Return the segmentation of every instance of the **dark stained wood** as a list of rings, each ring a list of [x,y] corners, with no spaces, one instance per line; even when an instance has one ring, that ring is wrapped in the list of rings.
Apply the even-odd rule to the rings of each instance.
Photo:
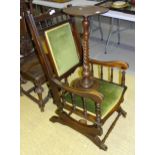
[[[98,128],[101,128],[101,123],[100,125],[101,121],[101,104],[97,103],[95,104],[96,106],[95,110],[96,108],[96,123]]]
[[[86,119],[84,118],[86,118],[82,110],[78,109],[77,109],[73,112],[82,118]],[[96,116],[94,115],[90,115],[92,114],[87,113],[87,119],[88,121],[95,122],[96,120]],[[64,109],[67,109],[68,111],[72,111],[72,106],[68,105],[70,104],[65,104],[64,107]]]
[[[48,20],[52,21],[55,16],[60,16],[61,14],[59,12],[53,15],[50,15],[49,17],[49,12],[45,13],[45,15],[43,14],[39,16],[35,17],[36,23],[34,21],[32,14],[29,13],[31,12],[28,12],[27,17],[27,23],[32,36],[39,59],[42,65],[44,71],[49,82],[49,88],[53,89],[52,90],[51,92],[53,97],[53,102],[57,105],[59,110],[61,111],[63,106],[60,100],[59,91],[58,89],[51,79],[52,76],[55,76],[53,72],[53,69],[49,66],[51,66],[51,64],[48,59],[46,54],[45,53],[41,43],[40,36],[41,35],[42,35],[44,30],[47,29],[47,27],[44,29],[39,29],[36,24],[39,22],[41,23],[39,24],[45,24],[45,21]],[[56,23],[50,22],[50,27],[48,24],[48,28],[49,28],[57,25],[59,23]],[[68,18],[62,18],[60,19],[66,20]],[[61,21],[61,23],[65,22],[66,21]],[[64,16],[66,17],[67,16],[63,14],[63,16]],[[42,25],[41,26],[42,28]]]
[[[38,57],[37,53],[33,45],[32,39],[28,29],[27,26],[25,19],[25,13],[28,9],[28,7],[24,0],[21,0],[20,7],[20,30],[20,57],[21,55],[20,62],[20,68],[21,84],[20,89],[21,87],[21,94],[25,94],[28,97],[33,101],[38,104],[39,108],[40,106],[41,111],[44,111],[44,107],[50,97],[50,94],[47,94],[44,99],[42,96],[43,90],[42,85],[46,83],[46,78],[39,60]],[[23,86],[22,88],[23,80],[27,81],[31,81],[33,84],[33,86],[29,88],[31,89],[25,90]],[[32,96],[32,92],[34,92],[38,95],[37,96],[36,98],[33,94]]]
[[[89,41],[88,43],[89,37],[89,22],[88,17],[84,17],[83,22],[82,20],[83,30],[84,31],[83,34],[84,38],[83,39],[83,76],[81,81],[80,82],[80,86],[81,84],[82,88],[90,88],[93,84],[93,80],[91,76],[89,64]]]
[[[125,71],[122,71],[122,78],[121,83],[124,87],[125,83]]]
[[[24,57],[31,54],[33,47],[32,43],[31,38],[28,32],[27,27],[25,20],[25,11],[28,10],[27,6],[24,0],[20,0],[20,55]]]
[[[33,0],[29,0],[25,1],[27,5],[28,9],[29,11],[30,9],[31,14],[34,14],[32,15],[37,16],[46,12],[46,10],[47,12],[49,8],[48,8],[44,6],[33,4]]]
[[[103,79],[103,67],[101,65],[100,69],[101,67],[101,79]]]
[[[99,135],[103,134],[102,133],[102,129],[101,131],[97,129],[95,125],[89,125],[81,124],[77,121],[70,117],[68,115],[66,112],[63,112],[59,114],[59,117],[57,117],[55,116],[50,118],[50,121],[55,122],[59,122],[65,125],[67,125],[76,130],[81,132],[81,130],[83,134],[88,134],[89,136],[89,134],[94,136]]]
[[[79,54],[80,63],[68,71],[62,76],[60,78],[55,71],[54,66],[55,65],[49,57],[49,56],[44,53],[42,45],[40,40],[39,35],[44,33],[45,29],[38,28],[37,25],[38,22],[42,23],[41,21],[46,19],[48,21],[50,17],[48,16],[33,17],[28,11],[27,14],[27,20],[31,33],[36,48],[44,70],[50,86],[54,102],[57,106],[57,110],[56,112],[57,116],[51,116],[50,121],[54,122],[58,122],[64,125],[66,125],[79,132],[85,136],[101,149],[107,150],[107,146],[105,145],[105,141],[109,135],[116,123],[120,115],[126,116],[126,113],[120,106],[124,99],[124,95],[127,88],[125,85],[125,71],[128,67],[128,64],[122,61],[101,61],[89,59],[89,51],[88,53],[89,47],[88,40],[89,34],[87,30],[84,32],[85,36],[83,44],[83,50],[80,42],[80,38],[75,25],[74,18],[70,17],[67,22],[69,22],[71,25],[73,36],[76,42],[76,44]],[[103,67],[111,68],[110,78],[109,83],[114,84],[113,79],[115,75],[113,70],[117,70],[120,69],[122,74],[122,80],[121,84],[118,81],[117,85],[122,85],[124,89],[119,101],[114,108],[110,110],[106,116],[102,118],[101,113],[101,104],[104,104],[104,94],[102,94],[96,90],[96,87],[88,88],[91,86],[86,84],[90,82],[88,79],[92,80],[94,82],[98,80],[93,76],[94,72],[93,68],[97,65],[101,68],[101,79],[103,79]],[[85,79],[84,86],[80,87],[74,87],[77,85],[74,83],[69,83],[67,79],[71,76],[78,67],[83,65],[85,68],[86,76],[84,72],[83,74]],[[103,131],[102,127],[106,121],[115,111],[118,115],[110,127],[106,133],[105,131],[105,136],[102,140],[101,138]],[[86,99],[91,99],[93,102],[96,110],[94,115],[88,112],[86,103]],[[83,102],[83,110],[77,108],[76,103],[77,102],[76,97],[81,97]],[[69,105],[65,99],[65,94],[68,93],[72,95],[72,101]],[[88,29],[89,24],[88,20],[84,15],[84,20],[83,24],[85,25],[85,29]],[[75,119],[72,114],[77,114],[80,118],[84,118],[84,120],[79,119]],[[50,26],[48,28],[55,26],[55,25]]]
[[[92,64],[101,65],[107,67],[114,67],[119,68],[124,70],[128,69],[129,66],[128,63],[121,61],[103,61],[91,59],[89,59],[89,62]]]
[[[111,76],[110,77],[110,81],[113,82],[113,68],[111,68],[111,73],[110,71]]]
[[[94,72],[93,64],[90,64],[91,68],[91,73],[93,76]]]

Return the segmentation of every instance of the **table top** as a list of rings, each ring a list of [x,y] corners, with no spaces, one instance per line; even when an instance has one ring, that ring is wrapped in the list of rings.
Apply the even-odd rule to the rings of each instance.
[[[71,7],[70,7],[63,9],[64,12],[70,15],[75,16],[82,16],[86,17],[91,16],[97,14],[101,14],[102,12],[102,14],[108,11],[110,9],[106,8],[97,6],[73,6]]]
[[[86,5],[94,5],[98,3],[97,1],[93,1],[81,0],[72,0],[68,2],[64,3],[60,3],[52,2],[44,0],[33,0],[33,3],[36,4],[46,6],[55,8],[62,9],[67,7],[67,5],[77,6]]]
[[[90,5],[92,6],[97,4],[100,3],[96,1],[82,0],[72,0],[69,2],[63,3],[59,3],[51,2],[44,0],[33,0],[33,3],[39,5],[50,7],[54,8],[63,9],[67,7],[67,5],[71,5],[70,4],[73,6],[83,6]],[[130,14],[126,13],[113,10],[109,10],[109,11],[101,15],[103,15],[103,16],[115,18],[129,21],[135,22],[135,16],[134,14]]]

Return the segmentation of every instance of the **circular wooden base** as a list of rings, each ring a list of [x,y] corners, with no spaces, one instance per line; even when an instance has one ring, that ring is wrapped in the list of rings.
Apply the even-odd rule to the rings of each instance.
[[[92,81],[93,79],[93,84],[89,87],[87,88],[83,87],[82,82],[82,78],[79,78],[74,81],[73,82],[73,87],[83,89],[93,89],[97,90],[99,86],[99,81],[98,80],[93,78]]]

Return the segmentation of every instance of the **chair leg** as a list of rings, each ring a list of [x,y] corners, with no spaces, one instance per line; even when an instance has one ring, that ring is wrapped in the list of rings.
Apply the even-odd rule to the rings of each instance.
[[[120,113],[121,113],[124,118],[126,118],[127,112],[122,109],[122,107],[120,107],[118,111]]]
[[[44,112],[44,108],[45,104],[43,101],[42,95],[43,91],[43,87],[42,89],[41,85],[36,85],[35,92],[37,93],[39,100],[39,105],[41,112]]]
[[[20,83],[20,96],[23,96],[24,92],[23,94],[23,89]]]
[[[107,150],[107,146],[104,144],[109,135],[114,127],[121,114],[122,113],[118,113],[117,117],[115,119],[109,128],[107,132],[102,140],[101,145],[102,146]]]
[[[27,79],[26,81],[21,75],[20,77],[20,83],[22,84],[26,84],[27,83]]]
[[[108,148],[107,145],[106,145],[103,143],[102,142],[98,136],[85,135],[91,140],[91,141],[101,149],[105,151],[107,151]]]
[[[48,102],[49,98],[51,98],[50,92],[49,91],[47,95],[43,100],[42,96],[43,88],[39,85],[35,85],[35,86],[26,91],[27,90],[24,90],[21,86],[21,92],[22,94],[20,95],[24,94],[28,97],[33,101],[38,104],[42,112],[44,111],[45,104]],[[31,96],[31,92],[33,92],[33,90],[36,94],[37,92],[38,97],[37,98],[32,95]]]
[[[22,84],[25,84],[27,82],[21,75],[20,77],[20,96],[23,96],[23,91]]]
[[[109,128],[107,132],[102,140],[99,140],[101,139],[97,136],[90,138],[90,135],[89,138],[90,139],[98,146],[99,146],[99,148],[104,150],[105,152],[108,148],[106,144],[105,146],[105,142],[112,130],[116,124],[116,123],[121,115],[123,115],[125,111],[121,108],[120,109],[120,110],[117,116]]]
[[[117,112],[118,112],[118,115],[117,116],[109,128],[103,139],[102,138],[101,146],[107,150],[107,148],[105,144],[104,144],[109,135],[116,124],[116,123],[121,115],[124,117],[126,117],[127,113],[120,107]]]

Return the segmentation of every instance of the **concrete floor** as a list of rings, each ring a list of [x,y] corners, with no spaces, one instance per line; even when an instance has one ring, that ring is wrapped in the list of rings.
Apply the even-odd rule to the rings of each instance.
[[[99,30],[95,31],[90,34],[90,43],[89,41],[90,49],[90,56],[91,58],[95,58],[101,60],[122,60],[128,62],[129,66],[129,71],[134,73],[135,69],[135,27],[134,23],[126,21],[120,21],[121,29],[125,29],[124,28],[127,30],[121,32],[120,35],[121,37],[119,46],[117,43],[117,33],[113,34],[110,39],[109,45],[107,49],[107,54],[104,54],[105,48],[105,44],[108,36],[109,28],[109,18],[103,17],[102,18],[102,24],[103,36],[103,40],[101,40],[101,36]],[[94,20],[93,24],[98,25],[98,23]],[[113,29],[116,30],[116,26],[114,26]]]

